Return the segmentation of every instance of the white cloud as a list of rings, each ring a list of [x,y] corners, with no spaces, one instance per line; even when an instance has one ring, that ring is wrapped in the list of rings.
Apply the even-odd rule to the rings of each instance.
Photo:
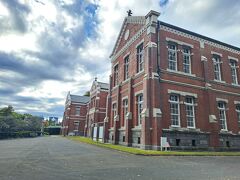
[[[36,42],[36,37],[34,34],[30,33],[28,34],[23,35],[17,34],[7,34],[3,36],[0,36],[0,51],[8,52],[15,52],[23,50],[28,50],[37,51]]]
[[[0,20],[2,16],[9,16],[9,12],[7,8],[4,6],[3,5],[0,1]]]

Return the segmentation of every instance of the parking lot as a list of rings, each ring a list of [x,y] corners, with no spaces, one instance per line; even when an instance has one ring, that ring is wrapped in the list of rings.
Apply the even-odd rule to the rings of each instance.
[[[41,180],[60,180],[87,179],[91,180],[108,179],[120,180],[125,179],[142,179],[146,180],[155,179],[197,179],[201,180],[206,179],[240,179],[240,157],[172,157],[154,156],[150,157],[133,155],[112,150],[97,147],[90,145],[72,141],[62,137],[54,136],[43,137],[28,139],[4,140],[0,141],[0,179],[3,180],[9,179],[24,180]]]

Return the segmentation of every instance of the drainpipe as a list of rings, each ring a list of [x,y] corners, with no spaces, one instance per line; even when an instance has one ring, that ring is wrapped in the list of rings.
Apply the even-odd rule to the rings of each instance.
[[[157,72],[159,76],[159,83],[160,81],[160,49],[159,51],[160,43],[160,34],[159,36],[160,30],[160,21],[157,21],[157,34],[156,32],[157,36]]]

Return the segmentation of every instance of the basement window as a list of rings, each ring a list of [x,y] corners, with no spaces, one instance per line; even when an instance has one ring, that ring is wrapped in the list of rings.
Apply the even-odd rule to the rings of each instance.
[[[124,135],[122,141],[125,142],[125,137]]]
[[[142,143],[141,142],[141,140],[139,136],[138,138],[138,144]]]
[[[180,139],[176,139],[176,146],[180,146]]]
[[[192,141],[192,146],[194,146],[195,148],[196,144],[196,140],[194,138]]]
[[[230,142],[228,141],[226,141],[226,146],[229,147],[230,147]]]

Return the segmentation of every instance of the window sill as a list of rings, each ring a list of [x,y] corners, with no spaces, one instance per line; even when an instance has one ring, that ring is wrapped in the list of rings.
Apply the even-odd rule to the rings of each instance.
[[[132,131],[141,131],[141,125],[137,126],[136,125],[133,129],[132,127]]]
[[[125,131],[126,129],[124,125],[123,127],[122,127],[119,129],[117,130],[121,131]]]
[[[220,80],[222,81],[214,79],[214,82],[225,84],[226,84],[226,81],[224,81]]]
[[[117,85],[113,87],[112,90],[113,91],[119,87],[119,85]]]
[[[135,74],[134,78],[137,78],[143,74],[144,74],[144,70],[141,71]]]
[[[130,81],[130,76],[129,78],[123,81],[122,84],[123,85],[124,85]]]
[[[187,73],[180,71],[176,71],[178,70],[174,71],[176,70],[167,69],[168,72],[174,73],[187,76],[196,77],[196,75],[194,74]]]
[[[240,84],[236,84],[232,83],[231,85],[235,87],[240,87]]]

